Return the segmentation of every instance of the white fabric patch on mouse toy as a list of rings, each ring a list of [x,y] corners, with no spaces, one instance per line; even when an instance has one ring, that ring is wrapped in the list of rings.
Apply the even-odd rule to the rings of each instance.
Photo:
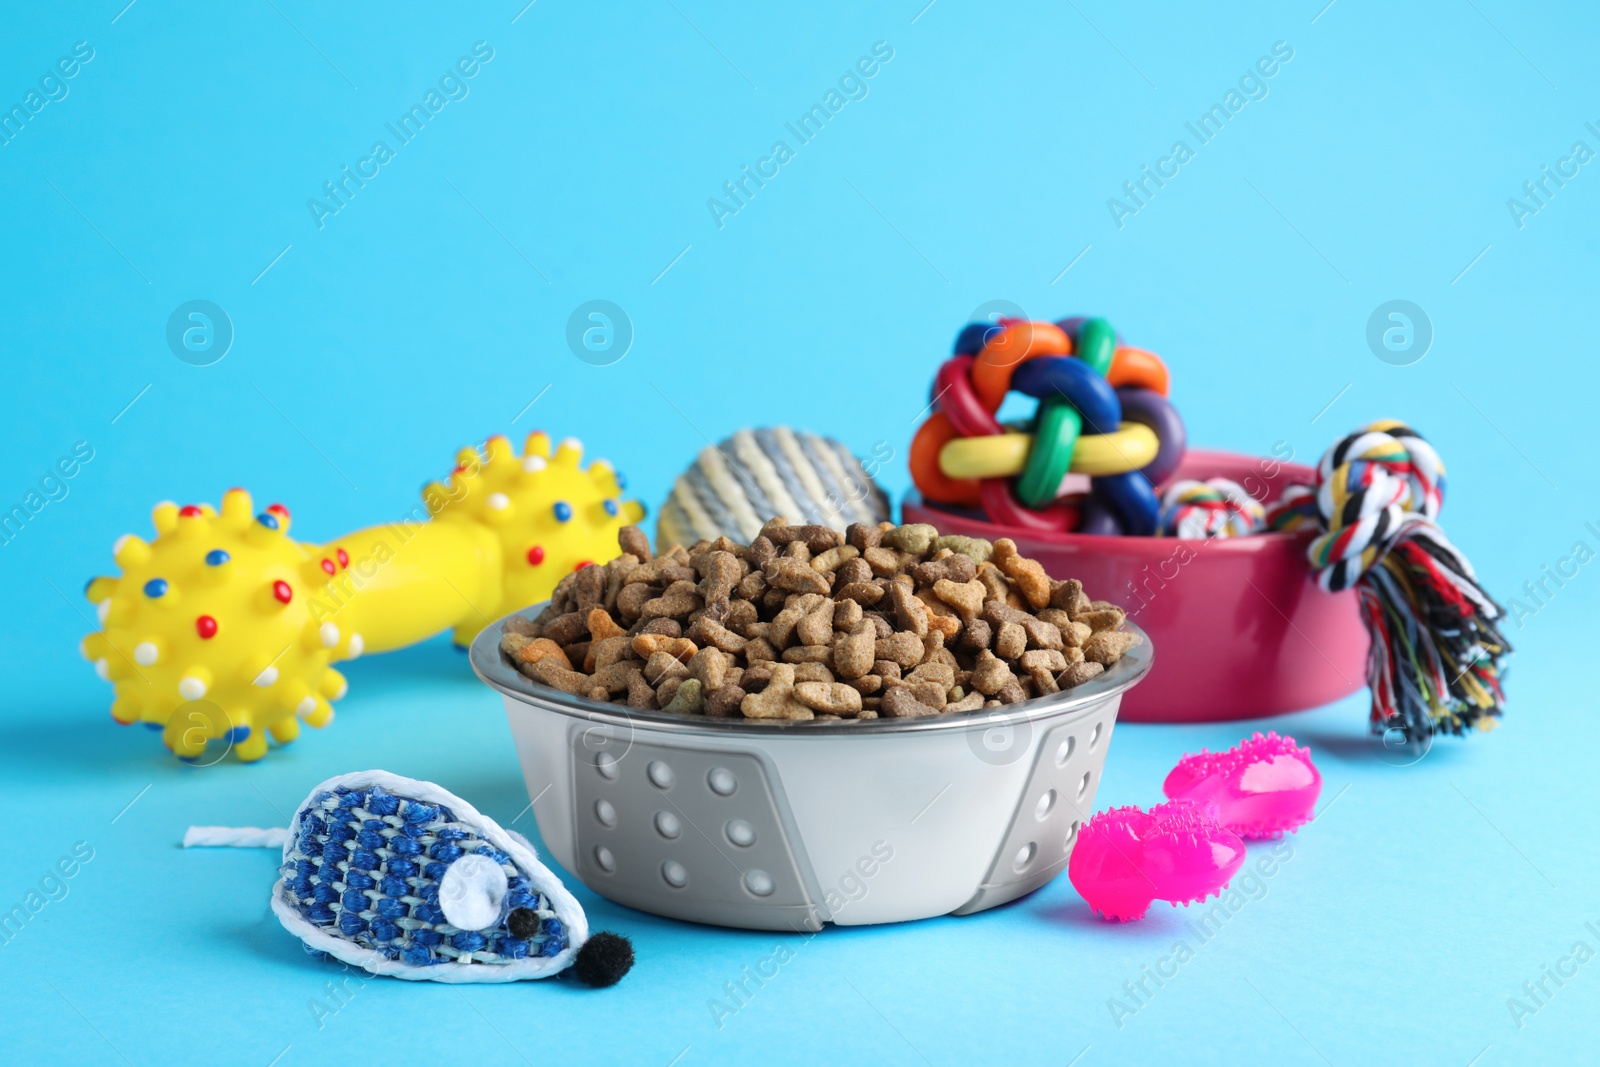
[[[633,952],[628,939],[609,933],[590,935],[583,909],[520,834],[506,830],[442,787],[380,771],[366,771],[334,777],[312,789],[287,830],[191,826],[183,846],[282,847],[282,862],[270,903],[281,924],[309,947],[375,974],[454,983],[504,982],[550,976],[571,969],[580,980],[595,986],[613,985],[632,966]]]

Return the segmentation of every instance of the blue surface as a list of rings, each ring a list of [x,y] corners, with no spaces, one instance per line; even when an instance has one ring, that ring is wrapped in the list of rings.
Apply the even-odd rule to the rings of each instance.
[[[76,873],[0,951],[0,1038],[7,1062],[300,1064],[472,1054],[476,1062],[1146,1063],[1206,1056],[1230,1062],[1487,1064],[1587,1059],[1600,992],[1600,962],[1586,962],[1517,1026],[1506,1003],[1582,942],[1600,950],[1594,835],[1596,563],[1558,585],[1544,577],[1582,542],[1600,549],[1592,434],[1597,197],[1594,163],[1519,213],[1507,204],[1582,141],[1599,150],[1594,11],[1491,0],[1392,7],[1354,0],[1179,11],[1163,5],[903,3],[784,6],[645,0],[623,7],[505,0],[460,13],[444,5],[106,2],[8,10],[0,34],[0,104],[17,103],[78,40],[94,54],[1,151],[0,496],[9,510],[81,441],[93,456],[0,552],[6,598],[0,768],[10,822],[0,906],[21,905],[61,857]],[[1262,453],[1285,441],[1305,460],[1371,417],[1399,415],[1429,434],[1450,466],[1445,525],[1495,592],[1522,600],[1505,727],[1396,767],[1371,747],[1361,698],[1273,723],[1314,746],[1329,807],[1221,933],[1201,947],[1173,911],[1125,928],[1093,922],[1065,879],[996,913],[795,940],[777,975],[719,1027],[707,1005],[783,939],[672,923],[611,906],[574,884],[595,925],[633,935],[641,962],[622,987],[598,994],[557,983],[466,989],[352,978],[308,958],[267,913],[273,854],[177,849],[188,824],[280,825],[321,778],[373,766],[442,783],[503,822],[533,832],[500,704],[442,641],[353,664],[337,722],[254,765],[180,766],[147,731],[112,726],[106,688],[75,653],[93,618],[79,591],[157,499],[212,500],[236,483],[295,509],[297,537],[324,538],[406,512],[461,445],[495,431],[580,434],[654,506],[698,449],[743,424],[785,421],[896,456],[881,471],[891,491],[905,489],[904,452],[937,362],[973,309],[1001,298],[1044,318],[1095,312],[1169,360],[1193,442]],[[1098,803],[1149,803],[1182,751],[1234,742],[1245,727],[1118,729]],[[1373,309],[1394,298],[1418,303],[1432,322],[1432,350],[1409,367],[1377,359],[1365,337]],[[233,333],[225,359],[175,358],[166,337],[172,311],[197,299],[225,308]],[[568,316],[594,298],[625,308],[633,333],[625,359],[568,350]],[[409,144],[385,131],[481,40],[494,54]],[[807,144],[786,130],[882,40],[894,53]],[[1204,144],[1187,130],[1281,40],[1294,50],[1223,128]],[[382,138],[399,147],[320,229],[306,203]],[[1108,1004],[1183,938],[1196,952],[1119,1027]],[[736,213],[706,206],[781,138],[793,153]],[[1177,172],[1141,206],[1120,192],[1147,165]]]

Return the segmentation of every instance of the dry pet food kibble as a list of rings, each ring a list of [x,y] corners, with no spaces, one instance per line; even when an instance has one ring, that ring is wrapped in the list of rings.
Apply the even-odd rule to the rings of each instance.
[[[1090,600],[1077,580],[1052,581],[1038,562],[1022,557],[1013,541],[940,536],[932,525],[853,524],[842,536],[824,525],[795,525],[780,518],[768,522],[747,546],[723,537],[650,555],[647,537],[636,527],[625,526],[618,537],[624,554],[603,566],[590,565],[564,578],[539,616],[508,624],[501,646],[509,661],[533,680],[570,694],[674,714],[788,723],[939,716],[1008,704],[1069,689],[1103,673],[1142,639],[1122,629],[1125,612],[1108,602]]]

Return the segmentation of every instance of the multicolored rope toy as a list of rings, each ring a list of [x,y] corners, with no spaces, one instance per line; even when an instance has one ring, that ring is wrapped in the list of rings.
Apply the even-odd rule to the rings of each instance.
[[[1105,319],[1077,317],[1054,323],[1019,320],[969,324],[958,334],[953,356],[940,367],[934,383],[934,412],[918,430],[909,454],[911,474],[923,497],[933,503],[982,508],[993,522],[1028,530],[1147,535],[1158,533],[1161,507],[1153,488],[1174,472],[1187,447],[1183,422],[1166,398],[1170,383],[1167,367],[1158,355],[1119,344],[1111,326]],[[994,416],[1010,391],[1039,399],[1037,412],[1024,432],[1000,423]]]
[[[1368,672],[1373,733],[1400,731],[1406,744],[1419,744],[1439,732],[1460,735],[1469,728],[1491,729],[1502,714],[1503,695],[1499,679],[1511,647],[1495,625],[1505,612],[1478,583],[1472,567],[1436,524],[1446,484],[1444,465],[1429,442],[1401,422],[1384,419],[1344,438],[1320,459],[1316,487],[1290,486],[1268,513],[1269,526],[1280,531],[1311,527],[1321,531],[1307,551],[1321,587],[1334,592],[1355,586],[1372,640]]]
[[[1239,484],[1229,479],[1219,477],[1201,481],[1186,479],[1172,484],[1162,496],[1161,531],[1164,535],[1195,539],[1243,536],[1259,532],[1266,528],[1266,508]]]

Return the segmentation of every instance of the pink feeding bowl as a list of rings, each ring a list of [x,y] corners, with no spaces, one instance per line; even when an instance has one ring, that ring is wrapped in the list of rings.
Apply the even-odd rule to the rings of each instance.
[[[903,522],[929,522],[942,532],[990,539],[1010,536],[1024,555],[1038,560],[1054,578],[1080,578],[1089,596],[1118,603],[1145,630],[1159,653],[1145,682],[1126,693],[1119,717],[1125,721],[1177,723],[1259,718],[1320,706],[1352,694],[1364,686],[1369,639],[1361,621],[1355,591],[1330,594],[1317,587],[1305,556],[1310,532],[1264,534],[1216,540],[1099,536],[1014,530],[928,504],[913,496],[903,502]],[[1225,477],[1241,483],[1254,495],[1271,501],[1289,484],[1314,484],[1315,472],[1306,466],[1224,452],[1189,450],[1172,479]]]

